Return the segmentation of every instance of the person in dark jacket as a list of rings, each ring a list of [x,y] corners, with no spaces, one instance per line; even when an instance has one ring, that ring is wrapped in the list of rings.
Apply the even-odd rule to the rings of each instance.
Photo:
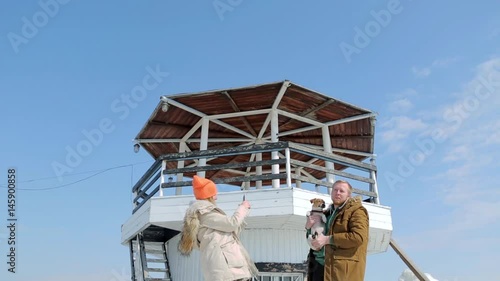
[[[362,205],[361,198],[352,198],[352,186],[346,181],[338,180],[333,185],[331,196],[333,203],[325,212],[327,218],[327,222],[325,228],[325,233],[318,233],[317,237],[312,241],[312,245],[319,251],[310,250],[308,258],[308,281],[363,281],[365,273],[369,225],[369,220],[367,211]],[[306,229],[309,235],[311,226],[316,222],[317,217],[313,216],[308,216],[306,224]]]

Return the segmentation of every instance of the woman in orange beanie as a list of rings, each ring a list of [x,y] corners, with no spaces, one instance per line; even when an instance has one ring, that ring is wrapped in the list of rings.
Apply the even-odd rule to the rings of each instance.
[[[244,226],[244,218],[249,214],[250,204],[248,201],[243,201],[231,217],[227,216],[221,209],[216,206],[217,190],[215,183],[208,179],[199,177],[195,175],[193,178],[193,192],[197,200],[193,202],[187,210],[184,218],[180,241],[178,247],[179,251],[186,256],[195,248],[200,249],[200,259],[203,276],[206,281],[222,281],[249,280],[253,277],[257,277],[258,271],[241,242],[239,238],[239,234]]]

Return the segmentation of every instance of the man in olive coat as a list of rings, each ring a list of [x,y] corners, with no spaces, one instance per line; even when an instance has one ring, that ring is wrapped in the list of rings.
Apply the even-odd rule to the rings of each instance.
[[[346,181],[338,180],[333,185],[331,196],[333,203],[325,212],[327,219],[325,233],[318,233],[317,237],[311,242],[314,248],[322,248],[317,251],[311,250],[309,256],[308,281],[364,281],[368,240],[369,222],[367,210],[362,205],[361,198],[351,198],[352,186]],[[317,217],[309,215],[306,225],[308,232]]]

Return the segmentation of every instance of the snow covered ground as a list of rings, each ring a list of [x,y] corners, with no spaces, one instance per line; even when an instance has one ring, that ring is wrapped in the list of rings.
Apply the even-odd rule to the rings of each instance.
[[[419,281],[419,280],[410,269],[405,269],[401,274],[398,280],[399,281]],[[426,273],[425,272],[426,277],[430,280],[428,281],[439,281],[431,276],[430,274]]]

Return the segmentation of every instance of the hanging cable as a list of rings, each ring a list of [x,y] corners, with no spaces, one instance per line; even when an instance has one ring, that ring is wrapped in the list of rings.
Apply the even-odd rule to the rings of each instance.
[[[81,174],[83,174],[93,172],[97,172],[93,174],[82,179],[69,183],[57,186],[44,188],[16,188],[17,190],[34,191],[43,191],[57,189],[73,185],[90,179],[100,174],[113,170],[117,169],[131,166],[133,172],[133,166],[146,163],[152,161],[143,161],[145,162],[141,162],[133,164],[122,165],[104,169],[102,170],[98,170],[83,172],[68,175],[71,176]],[[24,181],[20,181],[19,183],[35,182],[38,181],[57,178],[58,177],[46,177],[44,178],[32,179]],[[0,187],[7,188],[7,186],[5,185],[0,185]],[[131,175],[131,179],[133,182],[133,175]]]

